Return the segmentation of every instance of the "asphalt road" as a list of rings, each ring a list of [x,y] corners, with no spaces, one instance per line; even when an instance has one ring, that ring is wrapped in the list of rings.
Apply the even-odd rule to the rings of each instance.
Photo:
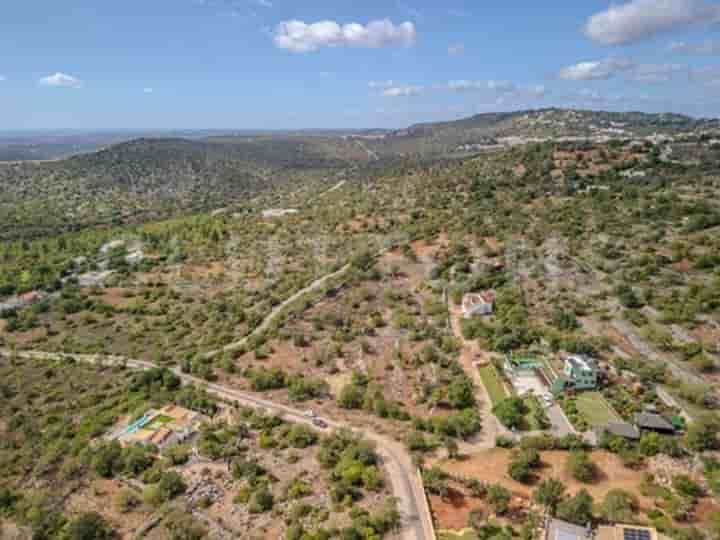
[[[391,439],[370,431],[356,429],[347,424],[323,417],[328,427],[324,429],[319,428],[305,415],[304,411],[273,402],[233,388],[208,382],[184,373],[176,368],[171,370],[186,384],[192,384],[202,387],[220,399],[281,414],[286,419],[292,422],[305,424],[317,430],[326,432],[334,429],[348,429],[375,443],[377,452],[381,459],[391,485],[393,493],[398,502],[398,509],[402,517],[401,536],[402,540],[436,540],[430,512],[421,479],[416,468],[402,445]],[[21,358],[41,360],[58,360],[72,358],[76,360],[93,364],[111,366],[123,365],[131,369],[145,370],[158,367],[149,362],[115,356],[51,353],[36,351],[13,351],[0,349],[0,355],[9,356],[13,354]]]

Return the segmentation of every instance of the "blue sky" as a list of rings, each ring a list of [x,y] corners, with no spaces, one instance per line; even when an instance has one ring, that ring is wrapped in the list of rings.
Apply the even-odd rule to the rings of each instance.
[[[401,127],[415,122],[457,118],[481,112],[554,106],[607,109],[683,112],[698,116],[720,116],[720,4],[703,0],[576,0],[483,2],[462,0],[311,0],[126,0],[122,2],[27,0],[5,3],[0,21],[0,129],[80,128],[239,128]]]

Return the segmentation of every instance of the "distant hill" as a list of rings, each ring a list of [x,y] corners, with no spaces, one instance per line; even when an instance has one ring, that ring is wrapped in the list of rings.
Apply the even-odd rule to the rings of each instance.
[[[453,152],[466,145],[493,145],[510,138],[533,139],[581,138],[625,138],[642,137],[657,134],[671,135],[702,130],[720,130],[720,121],[713,119],[695,119],[684,115],[667,113],[657,114],[634,112],[611,112],[552,108],[546,109],[480,114],[453,121],[415,124],[405,129],[398,130],[372,143],[373,149],[381,155],[404,154],[437,155]]]
[[[198,140],[168,138],[160,139],[139,139],[114,145],[93,153],[78,155],[56,162],[8,164],[0,165],[0,238],[31,237],[83,227],[140,222],[183,213],[208,210],[244,200],[253,195],[301,175],[321,171],[336,170],[369,160],[367,152],[356,144],[340,138],[310,137],[243,136],[239,137],[215,137]]]
[[[545,109],[540,110],[482,114],[454,121],[418,124],[402,130],[319,131],[250,134],[241,131],[230,135],[219,132],[194,132],[194,138],[162,137],[145,137],[108,145],[94,152],[78,154],[63,160],[35,163],[0,163],[0,239],[35,237],[81,228],[141,222],[192,212],[201,212],[242,202],[288,181],[301,185],[311,178],[328,178],[340,170],[367,176],[398,161],[429,160],[446,157],[464,157],[494,147],[531,141],[564,138],[633,138],[659,133],[669,135],[718,131],[718,120],[698,120],[682,115]],[[93,145],[124,133],[93,138],[63,140],[63,134],[42,136],[42,145]]]

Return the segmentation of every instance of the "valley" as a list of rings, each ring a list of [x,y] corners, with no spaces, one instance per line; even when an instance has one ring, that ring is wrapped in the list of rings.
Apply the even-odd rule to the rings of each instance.
[[[584,518],[606,525],[635,521],[678,540],[696,540],[714,532],[718,489],[718,361],[720,357],[720,163],[712,123],[677,116],[542,110],[415,127],[353,141],[361,135],[210,137],[204,140],[139,139],[53,163],[5,165],[0,171],[0,288],[0,463],[7,472],[0,483],[0,531],[20,540],[42,533],[48,539],[91,518],[126,539],[178,540],[181,530],[196,531],[194,538],[309,539],[541,538],[545,512],[582,527]],[[178,406],[198,421],[178,446],[114,443],[108,439],[151,413]]]

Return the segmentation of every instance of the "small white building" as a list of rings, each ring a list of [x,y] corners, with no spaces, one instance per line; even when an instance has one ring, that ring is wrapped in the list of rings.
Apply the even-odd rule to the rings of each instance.
[[[477,315],[489,315],[493,313],[495,305],[496,297],[495,293],[492,291],[483,291],[485,292],[467,294],[463,297],[462,304],[462,311],[464,318],[470,318]]]

